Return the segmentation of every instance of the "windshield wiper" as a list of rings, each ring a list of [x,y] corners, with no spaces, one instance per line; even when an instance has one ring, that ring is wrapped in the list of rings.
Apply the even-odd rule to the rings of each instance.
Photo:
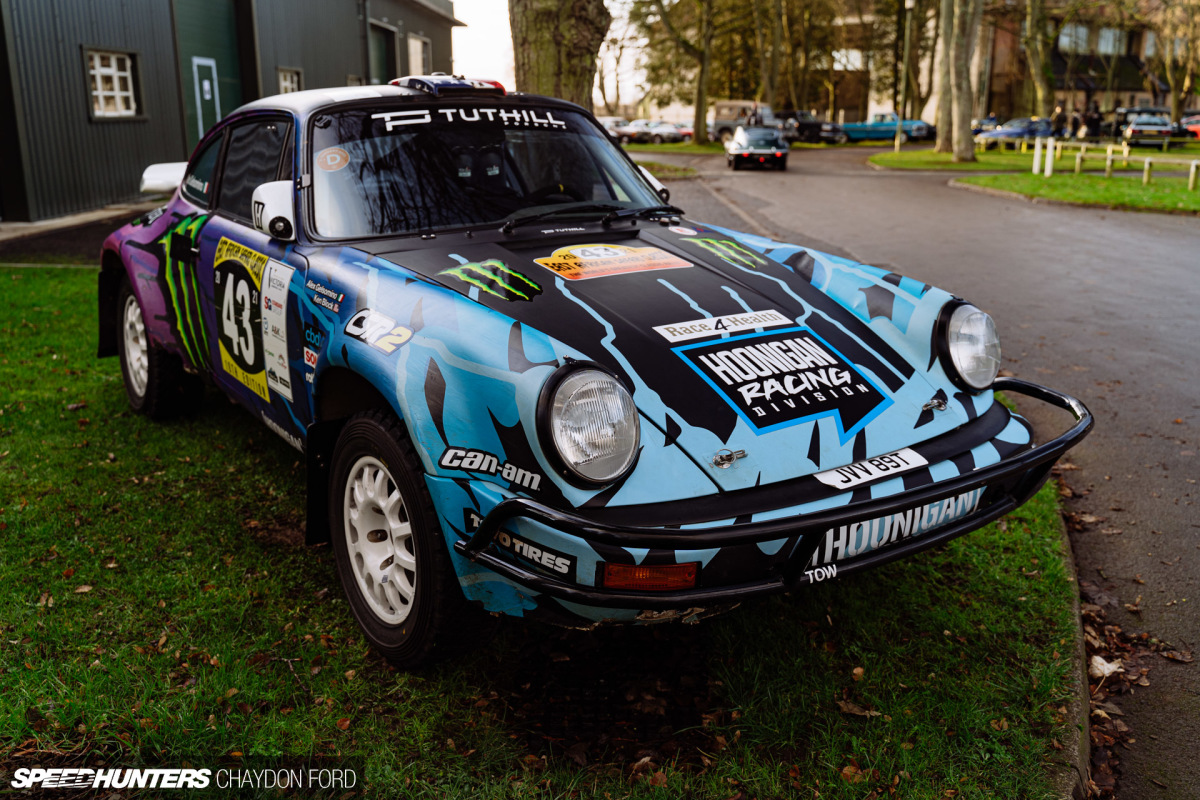
[[[678,216],[684,214],[683,210],[672,205],[662,205],[646,208],[624,208],[611,211],[601,221],[603,225],[607,226],[620,219],[629,218],[636,218],[654,216]]]
[[[577,212],[585,213],[596,212],[610,212],[615,213],[623,207],[608,203],[593,203],[589,204],[557,208],[525,216],[520,216],[510,219],[503,224],[500,229],[503,234],[511,234],[518,225],[531,223],[558,216],[567,215]]]

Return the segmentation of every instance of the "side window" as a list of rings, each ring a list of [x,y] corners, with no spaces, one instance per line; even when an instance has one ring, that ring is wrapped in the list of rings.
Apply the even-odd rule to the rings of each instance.
[[[203,208],[208,208],[213,186],[212,182],[216,163],[224,137],[217,135],[192,161],[185,176],[181,189],[184,196]]]
[[[253,192],[260,185],[277,179],[291,128],[286,121],[275,119],[258,120],[234,127],[230,132],[220,183],[217,210],[248,223],[252,218],[251,211]]]

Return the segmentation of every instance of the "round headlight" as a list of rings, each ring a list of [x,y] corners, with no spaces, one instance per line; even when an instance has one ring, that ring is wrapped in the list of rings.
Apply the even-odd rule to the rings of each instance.
[[[974,390],[984,390],[994,382],[1000,368],[1001,350],[1000,343],[993,320],[990,316],[973,305],[963,304],[954,309],[947,327],[947,349],[954,368],[962,382]]]
[[[583,368],[569,374],[558,383],[549,399],[549,432],[558,455],[568,470],[584,480],[593,483],[609,483],[621,477],[630,469],[638,452],[640,433],[637,410],[629,393],[617,379],[601,370]]]

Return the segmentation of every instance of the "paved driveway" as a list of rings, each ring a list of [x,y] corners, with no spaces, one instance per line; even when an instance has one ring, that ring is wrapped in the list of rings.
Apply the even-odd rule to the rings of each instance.
[[[950,188],[945,173],[880,172],[867,167],[865,148],[793,151],[787,172],[727,172],[719,156],[682,159],[701,170],[700,180],[673,183],[673,200],[698,219],[747,230],[747,213],[770,233],[901,272],[964,296],[997,317],[1005,352],[1005,367],[1020,377],[1044,383],[1081,397],[1097,417],[1095,432],[1068,457],[1079,467],[1067,480],[1082,496],[1072,501],[1072,509],[1105,519],[1072,539],[1081,578],[1100,583],[1123,604],[1143,597],[1140,616],[1109,607],[1109,619],[1128,630],[1147,631],[1182,648],[1200,650],[1200,475],[1197,429],[1200,424],[1200,218],[1034,204]],[[1200,663],[1184,665],[1160,659],[1149,676],[1151,687],[1120,703],[1138,743],[1122,757],[1121,798],[1200,798]],[[1035,422],[1055,425],[1054,415]]]

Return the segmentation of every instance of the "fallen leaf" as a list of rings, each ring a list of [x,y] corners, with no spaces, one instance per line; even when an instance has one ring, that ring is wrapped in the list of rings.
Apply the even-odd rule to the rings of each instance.
[[[350,727],[350,722],[349,718],[342,718],[337,721],[336,725],[338,729],[342,730],[346,730]]]
[[[1183,663],[1193,663],[1194,659],[1192,652],[1188,651],[1164,651],[1159,654],[1167,659]]]
[[[78,587],[74,590],[74,593],[87,593],[91,591],[93,587],[90,585],[85,584]]]
[[[349,681],[354,679],[356,675],[356,671],[352,669],[348,670],[344,673],[345,680]]]
[[[659,787],[665,787],[667,784],[667,777],[663,771],[657,771],[650,776],[647,782],[650,786]]]
[[[866,717],[874,717],[881,716],[880,712],[866,709],[850,701],[838,700],[837,704],[842,713]]]
[[[867,780],[867,776],[863,772],[857,765],[852,764],[844,767],[841,772],[841,777],[849,783],[856,784]]]
[[[68,568],[62,572],[62,578],[69,578],[75,574],[75,568]]]
[[[1125,672],[1122,663],[1119,659],[1110,663],[1105,661],[1100,655],[1093,655],[1089,663],[1089,675],[1094,678],[1104,678],[1118,672]]]
[[[990,724],[993,729],[999,731],[1004,731],[1009,729],[1009,724],[1006,718],[1002,718],[998,720],[991,720]]]
[[[852,672],[852,677],[855,682],[860,681],[863,679],[865,672],[864,668],[860,667],[855,667]]]

